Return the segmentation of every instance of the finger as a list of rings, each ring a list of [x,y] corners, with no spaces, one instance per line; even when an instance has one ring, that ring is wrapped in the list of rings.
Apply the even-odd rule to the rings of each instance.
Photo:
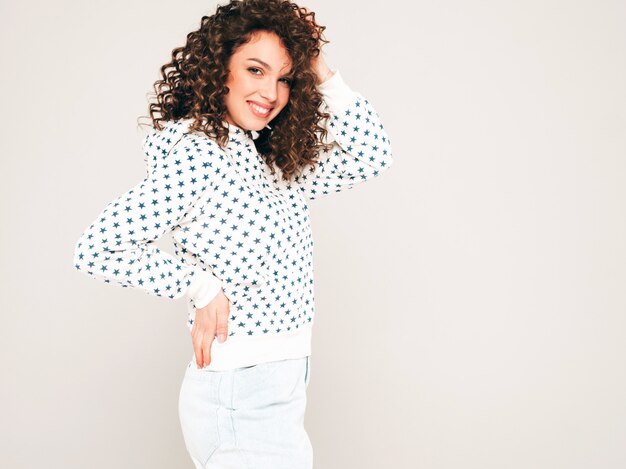
[[[203,359],[203,366],[209,366],[211,359],[211,348],[213,341],[215,337],[216,323],[216,311],[214,310],[209,313],[208,317],[208,321],[203,325],[202,332],[202,339],[200,345],[202,349]]]
[[[215,333],[215,327],[212,327],[208,332],[204,334],[202,342],[203,362],[203,366],[209,366],[211,359],[211,347],[214,339]]]
[[[196,361],[197,368],[202,368],[203,366],[204,356],[202,347],[202,343],[204,334],[199,325],[198,316],[198,310],[196,310],[196,320],[193,325],[191,332],[192,340],[192,344]]]
[[[218,311],[217,318],[216,333],[218,338],[218,342],[222,343],[226,340],[228,332],[228,318],[230,313],[229,309],[223,309]]]
[[[192,345],[193,345],[197,368],[203,368],[203,362],[202,339],[202,334],[200,334],[196,331],[192,330]],[[194,328],[195,330],[195,325]]]

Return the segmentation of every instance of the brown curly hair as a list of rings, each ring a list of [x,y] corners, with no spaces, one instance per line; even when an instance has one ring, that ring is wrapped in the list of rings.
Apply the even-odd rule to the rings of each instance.
[[[327,150],[331,145],[322,143],[328,133],[322,122],[331,116],[320,109],[323,97],[316,87],[316,74],[310,60],[320,54],[322,45],[329,42],[321,36],[326,27],[316,24],[315,13],[286,0],[231,0],[229,4],[218,6],[215,14],[202,17],[200,28],[188,34],[186,45],[172,50],[172,60],[160,68],[162,79],[157,80],[154,85],[156,102],[148,104],[153,127],[162,130],[161,121],[172,121],[184,118],[194,118],[189,130],[202,131],[224,149],[228,141],[228,128],[225,123],[226,109],[223,98],[229,92],[226,86],[229,59],[237,48],[250,41],[257,31],[275,32],[291,58],[293,76],[288,103],[274,119],[262,130],[254,141],[256,148],[275,175],[273,163],[281,169],[283,179],[288,181],[303,168],[308,165],[314,166],[320,149]]]

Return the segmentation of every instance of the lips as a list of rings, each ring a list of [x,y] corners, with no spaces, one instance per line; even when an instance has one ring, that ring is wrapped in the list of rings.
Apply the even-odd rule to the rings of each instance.
[[[267,117],[273,108],[261,104],[253,101],[247,101],[249,107],[254,115],[262,118]]]

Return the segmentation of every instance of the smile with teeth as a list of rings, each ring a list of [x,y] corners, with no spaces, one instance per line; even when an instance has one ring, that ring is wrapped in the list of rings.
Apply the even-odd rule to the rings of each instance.
[[[263,107],[261,106],[248,101],[248,103],[252,111],[256,116],[261,117],[266,117],[270,112],[272,108]]]

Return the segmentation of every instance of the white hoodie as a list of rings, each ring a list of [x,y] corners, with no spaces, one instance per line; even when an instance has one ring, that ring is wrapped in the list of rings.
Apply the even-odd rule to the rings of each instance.
[[[193,328],[195,309],[207,305],[222,288],[230,303],[227,340],[223,343],[213,340],[208,370],[227,370],[260,363],[310,355],[312,326],[315,314],[313,270],[313,242],[310,224],[308,201],[351,188],[380,174],[392,165],[390,141],[373,107],[363,96],[350,89],[337,71],[318,87],[331,118],[327,128],[333,149],[320,153],[319,164],[314,168],[308,167],[290,182],[281,180],[279,168],[272,176],[267,164],[257,152],[252,138],[240,128],[229,124],[229,141],[225,151],[202,132],[188,130],[190,118],[168,123],[162,131],[154,129],[143,142],[147,171],[145,179],[108,204],[76,242],[73,262],[76,269],[103,282],[142,289],[150,294],[171,299],[187,298],[188,327]],[[173,256],[157,247],[152,242],[169,233],[173,236],[175,251]]]

